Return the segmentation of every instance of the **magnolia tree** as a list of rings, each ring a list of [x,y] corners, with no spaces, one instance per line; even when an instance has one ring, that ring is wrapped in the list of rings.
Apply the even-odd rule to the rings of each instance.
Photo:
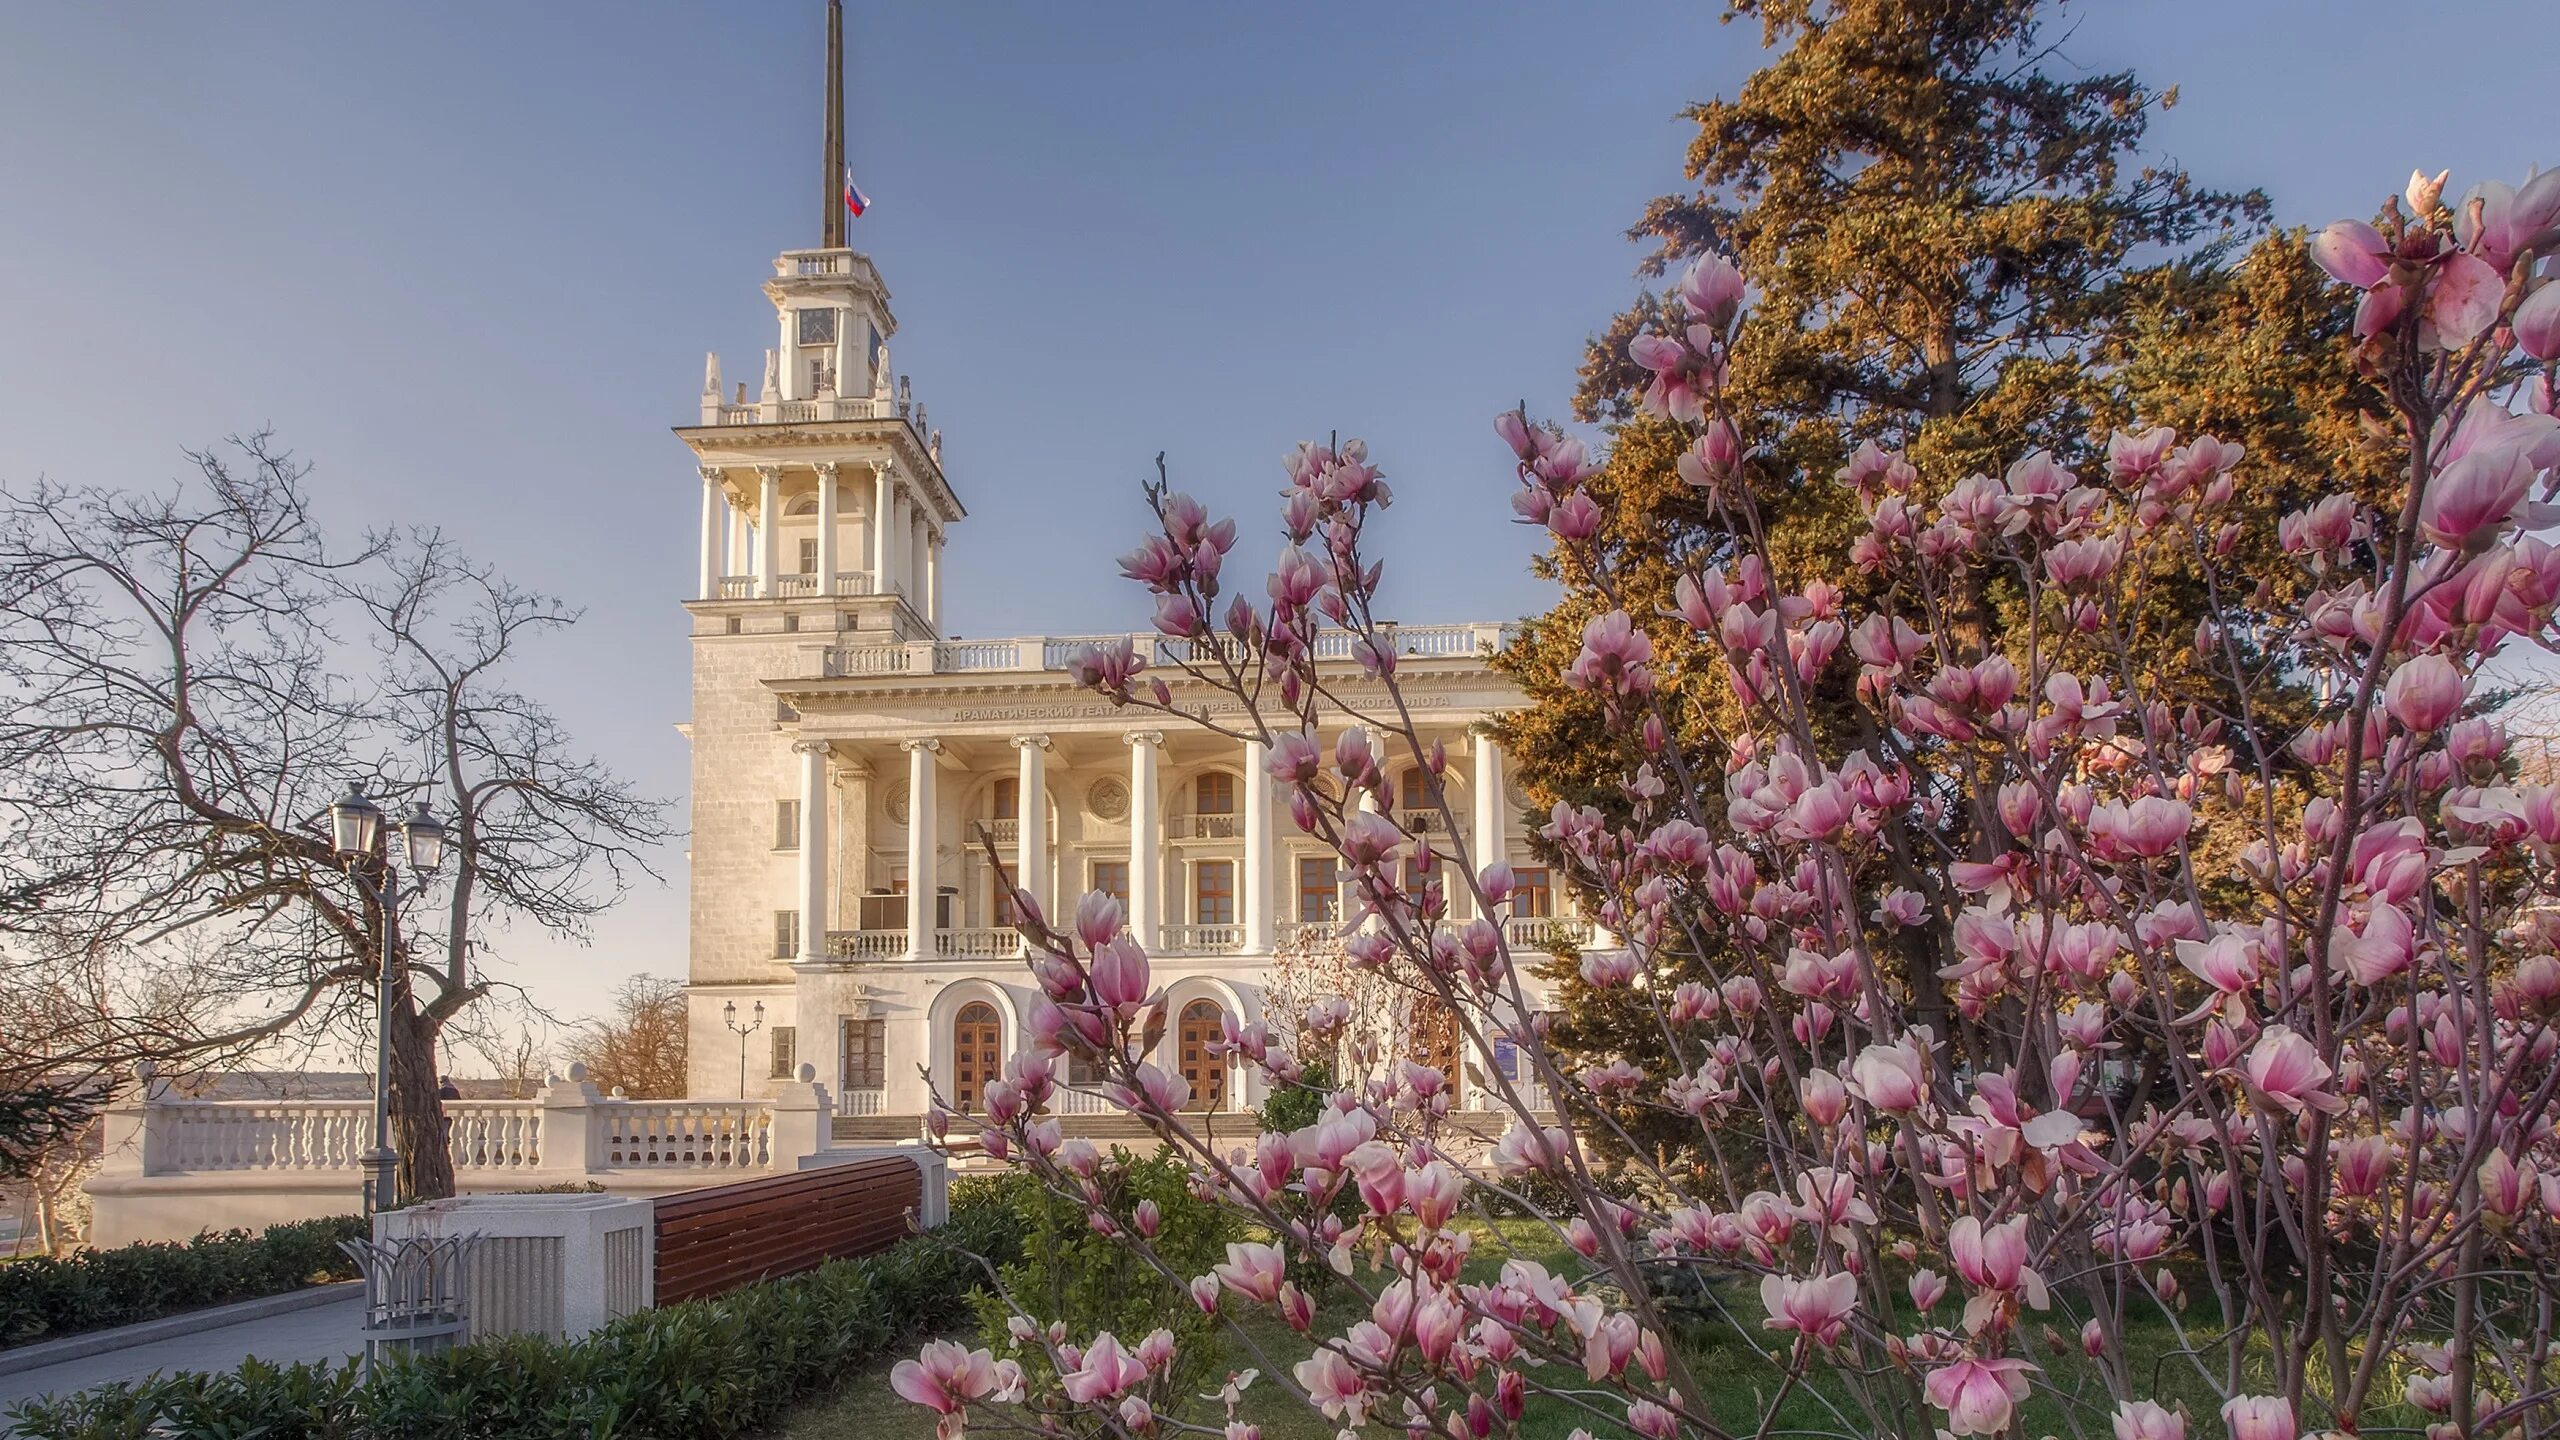
[[[1257,597],[1222,582],[1236,528],[1154,486],[1160,527],[1122,565],[1156,597],[1157,670],[1123,644],[1082,655],[1079,678],[1104,694],[1260,740],[1295,823],[1336,848],[1357,903],[1342,944],[1376,980],[1440,1003],[1476,1054],[1508,1041],[1524,1077],[1485,1075],[1506,1130],[1487,1148],[1444,1126],[1454,1078],[1409,1059],[1331,1089],[1315,1124],[1238,1148],[1210,1142],[1183,1114],[1187,1088],[1135,1044],[1164,1001],[1115,905],[1097,894],[1053,922],[1020,897],[1039,991],[1027,1048],[984,1096],[982,1142],[1064,1196],[1090,1198],[1096,1152],[1046,1116],[1069,1057],[1193,1166],[1195,1191],[1256,1227],[1210,1274],[1167,1273],[1220,1318],[1273,1310],[1312,1352],[1260,1359],[1263,1375],[1331,1420],[1481,1440],[1541,1415],[1639,1436],[2008,1434],[2038,1391],[2051,1428],[2152,1440],[2425,1426],[2431,1436],[2552,1432],[2559,1388],[2560,1144],[2554,1138],[2560,788],[2516,779],[2481,673],[2513,640],[2549,647],[2560,552],[2538,538],[2559,462],[2560,287],[2535,255],[2560,240],[2560,173],[2442,203],[2442,176],[2316,239],[2320,264],[2360,292],[2359,359],[2391,399],[2406,485],[2378,511],[2342,494],[2282,516],[2252,506],[2245,456],[2208,435],[2118,433],[2101,474],[2073,474],[2042,453],[1941,485],[1871,444],[1834,477],[1776,474],[1724,390],[1746,279],[1711,257],[1680,285],[1683,326],[1634,340],[1654,412],[1694,428],[1682,475],[1746,538],[1774,486],[1846,485],[1869,519],[1853,555],[1885,600],[1865,614],[1765,552],[1683,557],[1675,614],[1592,620],[1572,680],[1604,699],[1628,750],[1614,813],[1557,805],[1540,838],[1626,945],[1582,959],[1582,978],[1645,1007],[1671,1063],[1563,1069],[1547,1047],[1501,922],[1514,890],[1505,864],[1384,814],[1383,746],[1438,769],[1401,702],[1368,525],[1389,494],[1361,445],[1303,446],[1290,458],[1279,560]],[[1136,1435],[1217,1429],[1149,1399],[1170,1338],[1076,1334],[1019,1321],[1006,1354],[938,1345],[893,1378],[953,1434],[971,1423]],[[1627,557],[1607,547],[1585,446],[1514,413],[1497,424],[1522,479],[1512,504],[1605,594]],[[2180,709],[2149,696],[2132,630],[2166,576],[2204,588],[2210,614],[2191,636],[2223,692]],[[1566,1262],[1468,1266],[1480,1209],[1542,1216]],[[1878,956],[1923,927],[1943,937],[1945,1035],[1915,1024],[1908,969]],[[1767,1357],[1771,1378],[1741,1402],[1692,1371],[1701,1322]],[[1280,1087],[1303,1081],[1293,1035],[1230,1024],[1228,1047]],[[1730,688],[1749,724],[1694,747],[1676,705],[1703,682]],[[1688,1125],[1699,1161],[1670,1166],[1617,1139],[1632,1114]],[[1665,674],[1647,633],[1678,623],[1708,641],[1713,676]],[[2305,587],[2234,572],[2251,528],[2271,526]],[[1864,725],[1813,724],[1807,698],[1822,675],[1851,676]],[[1929,850],[1952,806],[1998,818],[1990,850]],[[1146,1253],[1156,1217],[1093,1206],[1089,1222]],[[1315,663],[1344,633],[1365,677],[1354,694]],[[1986,653],[1960,647],[1961,615],[2000,596]],[[1334,1273],[1324,1321],[1292,1275]],[[1326,750],[1309,735],[1347,712],[1365,725]],[[1344,1008],[1318,1000],[1300,1022],[1322,1035]],[[1254,1440],[1228,1386],[1226,1440]]]

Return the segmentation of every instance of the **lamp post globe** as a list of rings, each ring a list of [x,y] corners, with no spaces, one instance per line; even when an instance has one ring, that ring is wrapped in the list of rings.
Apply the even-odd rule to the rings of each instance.
[[[446,826],[432,815],[426,802],[418,801],[400,826],[408,864],[415,873],[423,874],[435,871],[440,865],[447,837]]]
[[[339,856],[358,856],[370,854],[378,842],[383,816],[382,810],[364,795],[360,786],[350,781],[346,794],[329,806],[333,848]]]

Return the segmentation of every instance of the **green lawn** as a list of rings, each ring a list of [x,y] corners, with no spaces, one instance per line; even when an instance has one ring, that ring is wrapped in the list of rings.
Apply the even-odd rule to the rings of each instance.
[[[918,1340],[849,1378],[834,1394],[802,1408],[777,1433],[781,1440],[931,1440],[932,1415],[897,1398],[886,1383],[890,1366],[921,1348]],[[1734,1428],[1749,1432],[1783,1375],[1779,1365],[1720,1321],[1699,1326],[1680,1342],[1710,1411]],[[1572,1270],[1542,1225],[1518,1220],[1480,1229],[1465,1278],[1487,1280],[1512,1256],[1534,1259],[1564,1274]],[[1266,1381],[1246,1393],[1245,1418],[1261,1426],[1265,1440],[1332,1440],[1338,1428]],[[1864,1433],[1865,1423],[1835,1379],[1791,1392],[1777,1427],[1830,1434]],[[2044,1367],[2046,1381],[2097,1398],[2105,1393],[2078,1349],[2076,1335],[2030,1330],[2031,1357]],[[1559,1398],[1534,1397],[1522,1429],[1531,1440],[1560,1440],[1578,1426],[1608,1440],[1623,1440],[1625,1429]],[[2182,1401],[2207,1431],[2218,1434],[2217,1402],[2182,1358],[2158,1364],[2161,1402]],[[1310,1346],[1266,1311],[1256,1311],[1243,1324],[1248,1336],[1284,1368],[1307,1355]],[[2019,1434],[2069,1434],[2062,1402],[2040,1390],[2023,1404]],[[1762,1314],[1755,1286],[1738,1277],[1719,1284],[1717,1293],[1741,1322],[1756,1326]],[[2135,1347],[2157,1358],[2175,1343],[2167,1325],[2135,1332]],[[1353,1316],[1338,1302],[1319,1315],[1318,1330],[1336,1334]],[[1227,1369],[1260,1366],[1249,1349],[1229,1337]],[[1203,1403],[1187,1419],[1214,1423],[1215,1406]],[[1610,1417],[1620,1412],[1603,1394],[1593,1399]],[[1941,1307],[1940,1320],[1953,1321],[1953,1300]],[[973,1331],[950,1338],[980,1344]],[[1548,1373],[1553,1382],[1576,1378]]]

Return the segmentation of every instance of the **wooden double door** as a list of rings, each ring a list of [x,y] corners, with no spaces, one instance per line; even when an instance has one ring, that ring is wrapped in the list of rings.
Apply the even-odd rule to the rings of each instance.
[[[952,1023],[953,1082],[951,1103],[963,1113],[975,1113],[983,1109],[983,1093],[987,1082],[1001,1077],[1003,1066],[1001,1020],[993,1005],[980,1001],[964,1005]]]

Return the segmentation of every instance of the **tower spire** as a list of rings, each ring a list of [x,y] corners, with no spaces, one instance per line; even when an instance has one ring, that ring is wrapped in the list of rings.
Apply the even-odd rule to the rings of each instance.
[[[847,245],[846,176],[843,127],[843,30],[842,0],[827,0],[827,24],[825,115],[822,243],[825,249],[843,248]]]

